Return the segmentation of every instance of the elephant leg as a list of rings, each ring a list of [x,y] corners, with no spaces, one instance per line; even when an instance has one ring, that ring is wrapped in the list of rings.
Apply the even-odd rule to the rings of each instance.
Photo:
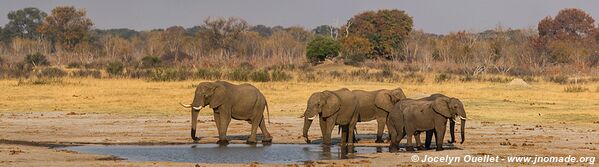
[[[263,137],[262,142],[264,143],[268,143],[272,142],[272,137],[266,128],[266,127],[265,123],[264,118],[262,118],[260,124],[260,128],[263,135]]]
[[[416,144],[416,148],[418,148],[418,150],[422,150],[422,145],[420,136],[421,132],[417,132],[415,135]]]
[[[414,132],[408,132],[407,135],[407,142],[406,151],[415,151],[412,143],[412,139],[414,135]]]
[[[391,121],[387,121],[387,125],[389,133],[390,140],[389,141],[390,145],[389,146],[389,151],[392,152],[396,152],[398,149],[398,141],[397,143],[395,142],[397,139],[397,132],[393,122]]]
[[[226,137],[226,133],[230,122],[231,120],[231,116],[228,114],[220,113],[219,116],[220,118],[219,123],[220,127],[219,132],[219,140],[216,142],[219,144],[228,144],[228,141]]]
[[[214,112],[213,114],[215,123],[217,128],[217,132],[221,133],[220,132],[221,127],[220,122],[220,114],[218,112]]]
[[[251,133],[247,141],[245,142],[248,144],[256,144],[257,142],[256,136],[257,134],[257,129],[260,124],[261,118],[259,119],[255,118],[251,120]]]
[[[353,146],[354,140],[355,139],[354,132],[356,127],[357,121],[358,120],[357,116],[354,116],[350,122],[350,123],[347,128],[348,128],[347,141],[349,144],[349,145]]]
[[[350,140],[348,136],[348,126],[346,125],[339,125],[339,126],[341,129],[341,138],[340,136],[341,144],[342,146],[346,146],[348,141],[349,140]]]
[[[385,141],[382,139],[386,123],[386,118],[377,118],[377,126],[378,124],[377,131],[377,135],[375,143],[382,143]]]
[[[319,117],[319,123],[322,137],[323,141],[324,144],[324,137],[326,134],[326,132],[328,128],[327,129],[327,124],[325,120],[323,118]]]
[[[436,140],[436,144],[437,146],[436,151],[442,151],[443,149],[442,144],[443,146],[444,136],[444,135],[446,128],[444,127],[440,128],[436,128],[435,130]]]
[[[328,118],[325,122],[326,122],[326,127],[325,134],[323,136],[323,144],[327,145],[331,145],[332,143],[332,132],[335,126],[335,122],[337,121],[332,118]]]
[[[429,130],[427,131],[426,132],[425,143],[424,145],[425,149],[430,149],[430,146],[432,142],[433,135],[435,135],[436,138],[436,134],[434,130]]]

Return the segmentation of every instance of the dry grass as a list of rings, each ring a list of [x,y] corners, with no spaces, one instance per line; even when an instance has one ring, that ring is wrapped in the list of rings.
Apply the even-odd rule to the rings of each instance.
[[[434,83],[434,75],[428,74],[424,83],[392,83],[370,82],[312,82],[308,83],[295,81],[289,82],[279,82],[253,83],[264,93],[268,100],[272,115],[299,116],[305,108],[306,100],[311,93],[317,91],[338,89],[344,87],[351,89],[373,90],[385,88],[389,89],[400,86],[409,97],[416,97],[438,92],[460,98],[465,103],[469,118],[480,121],[506,122],[547,123],[557,123],[564,122],[585,124],[599,121],[599,93],[592,91],[573,93],[564,92],[564,85],[546,82],[533,83],[531,88],[511,86],[503,83],[483,82],[461,82],[453,80],[440,84]],[[33,84],[19,84],[17,80],[0,80],[0,112],[54,111],[135,114],[187,115],[189,111],[179,106],[178,102],[190,103],[194,89],[193,85],[202,81],[152,82],[129,79],[115,79],[69,78],[58,84],[37,85]],[[591,87],[599,87],[597,83],[585,85]],[[212,111],[202,111],[203,115],[209,115]]]

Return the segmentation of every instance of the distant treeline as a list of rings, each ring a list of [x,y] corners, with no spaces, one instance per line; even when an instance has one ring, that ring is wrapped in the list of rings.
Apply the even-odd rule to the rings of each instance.
[[[13,11],[8,14],[8,23],[0,28],[0,63],[3,69],[30,69],[40,66],[52,66],[109,70],[114,67],[125,68],[117,72],[124,73],[143,68],[223,68],[234,69],[245,63],[257,68],[269,68],[274,66],[289,65],[301,66],[318,64],[324,61],[331,61],[350,65],[383,68],[408,69],[414,71],[465,74],[474,76],[486,73],[498,73],[517,76],[585,74],[597,73],[599,62],[599,29],[592,16],[579,9],[563,9],[554,17],[549,16],[540,21],[537,29],[507,29],[500,26],[493,29],[475,33],[466,31],[454,32],[444,35],[431,34],[418,30],[413,30],[413,20],[406,12],[399,10],[389,10],[367,11],[354,16],[342,25],[322,25],[310,30],[298,26],[286,27],[278,26],[252,25],[240,18],[207,18],[197,26],[186,28],[178,26],[146,31],[138,31],[124,28],[120,29],[94,29],[92,20],[87,17],[84,9],[77,9],[72,6],[61,6],[54,9],[48,14],[36,8],[26,8]]]

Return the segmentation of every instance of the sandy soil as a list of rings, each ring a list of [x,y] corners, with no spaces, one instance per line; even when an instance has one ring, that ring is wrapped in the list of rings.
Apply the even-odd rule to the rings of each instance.
[[[193,166],[197,163],[145,162],[131,162],[108,156],[84,154],[75,152],[58,150],[53,147],[64,145],[89,144],[150,144],[191,143],[189,132],[190,123],[188,116],[179,116],[136,114],[86,113],[52,112],[2,112],[0,116],[0,166],[138,166]],[[297,165],[345,166],[349,165],[364,166],[395,166],[399,165],[426,166],[430,163],[412,162],[411,157],[417,154],[420,158],[427,156],[486,156],[505,158],[509,156],[599,156],[599,124],[586,125],[561,123],[557,124],[510,124],[470,120],[467,124],[465,144],[455,144],[456,148],[439,152],[434,151],[364,154],[359,155],[367,158],[340,160],[331,160],[301,163]],[[301,133],[302,119],[286,116],[271,116],[271,122],[268,128],[274,138],[273,143],[304,143]],[[211,116],[201,116],[198,133],[201,138],[200,143],[214,143],[217,138],[216,128]],[[249,131],[249,124],[244,121],[232,121],[228,134],[231,143],[244,143]],[[357,145],[373,146],[377,145],[386,146],[387,144],[374,144],[375,121],[358,124],[358,131],[362,138]],[[475,166],[486,165],[533,165],[529,163],[466,163],[462,162],[458,164]],[[318,139],[321,133],[315,121],[310,132],[311,139]],[[586,166],[590,163],[544,163],[540,165],[558,166],[567,165]],[[198,164],[202,166],[228,166],[231,164]],[[236,164],[241,166],[266,165],[268,164]],[[431,163],[437,165],[442,165],[446,163]]]

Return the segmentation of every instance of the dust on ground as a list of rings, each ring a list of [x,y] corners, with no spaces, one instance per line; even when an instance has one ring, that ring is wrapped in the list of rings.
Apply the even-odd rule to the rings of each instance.
[[[52,147],[80,144],[162,144],[193,143],[189,136],[190,121],[188,116],[151,115],[146,113],[132,114],[52,112],[3,112],[0,117],[0,164],[11,166],[154,166],[192,166],[197,163],[153,162],[132,162],[114,157],[103,155],[84,154],[70,151],[63,151]],[[445,156],[484,155],[505,157],[510,156],[599,156],[599,124],[586,125],[562,123],[540,124],[511,124],[468,120],[466,131],[466,143],[456,144],[454,149],[439,152],[431,150],[411,152],[364,154],[358,155],[364,158],[341,160],[325,160],[297,163],[298,165],[335,166],[354,165],[385,166],[409,165],[416,166],[425,166],[430,164],[419,162],[411,162],[411,156]],[[274,137],[273,143],[304,143],[301,133],[303,119],[286,116],[272,116],[268,129]],[[199,143],[214,143],[217,139],[216,127],[211,116],[201,116],[198,126],[198,135],[202,138]],[[388,145],[375,143],[376,121],[357,124],[361,139],[357,146],[384,146]],[[228,137],[232,143],[244,143],[249,133],[250,126],[247,122],[233,120],[229,128]],[[310,139],[319,139],[321,134],[315,121],[310,131]],[[232,164],[198,164],[202,166],[229,166]],[[561,163],[545,163],[540,165],[558,166],[568,165]],[[498,163],[492,165],[533,165],[523,164]],[[487,164],[469,164],[461,163],[460,165],[478,166]],[[569,165],[590,165],[587,163],[570,163]],[[284,164],[255,164],[273,166]],[[234,164],[240,166],[245,166],[253,164]],[[444,165],[442,162],[435,165]]]

